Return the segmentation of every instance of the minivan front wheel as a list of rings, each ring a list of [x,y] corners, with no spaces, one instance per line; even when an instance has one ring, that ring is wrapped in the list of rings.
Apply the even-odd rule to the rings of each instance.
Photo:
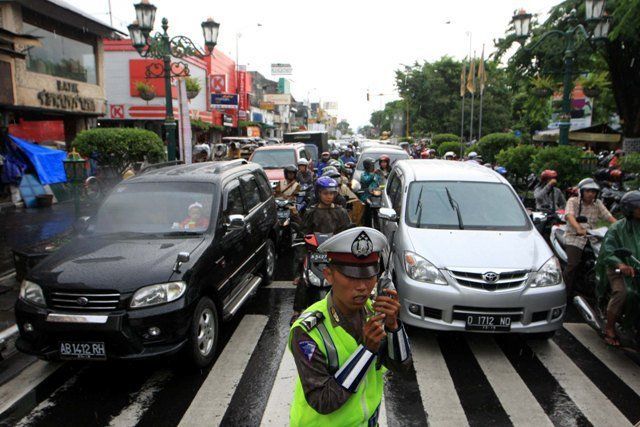
[[[188,355],[195,366],[202,368],[210,364],[216,353],[219,328],[219,323],[217,311],[215,305],[211,299],[207,297],[203,297],[198,303],[195,310],[190,330],[188,350]]]

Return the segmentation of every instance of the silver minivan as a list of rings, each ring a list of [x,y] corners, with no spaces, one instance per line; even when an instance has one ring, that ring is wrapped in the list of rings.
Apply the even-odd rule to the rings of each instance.
[[[515,191],[503,177],[488,168],[472,163],[438,160],[403,160],[396,163],[387,183],[380,215],[383,230],[391,244],[392,258],[386,267],[391,269],[402,304],[401,319],[408,324],[429,329],[451,331],[506,332],[535,333],[548,338],[561,327],[566,307],[566,292],[559,263],[542,237],[536,230]]]

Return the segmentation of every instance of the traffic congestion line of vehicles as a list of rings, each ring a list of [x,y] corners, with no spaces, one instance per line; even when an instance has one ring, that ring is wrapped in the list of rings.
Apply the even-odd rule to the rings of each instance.
[[[291,214],[303,214],[315,197],[308,182],[290,199],[275,199],[273,192],[288,166],[302,164],[314,171],[321,167],[329,144],[324,133],[297,133],[288,137],[292,142],[255,147],[249,161],[242,159],[155,167],[118,184],[103,201],[95,217],[86,220],[73,239],[30,271],[22,284],[15,312],[20,335],[16,346],[22,351],[47,359],[93,360],[135,359],[182,352],[197,366],[207,366],[215,356],[217,340],[224,321],[231,319],[260,285],[268,283],[274,275],[277,252],[304,245],[304,284],[317,287],[317,300],[329,292],[321,273],[326,260],[316,247],[329,236],[319,233],[300,235]],[[376,226],[386,235],[390,245],[381,267],[389,271],[400,295],[404,323],[434,330],[503,333],[516,332],[549,339],[561,326],[566,312],[567,293],[562,274],[561,231],[555,227],[550,247],[536,228],[536,215],[530,216],[514,189],[499,171],[471,162],[413,159],[402,146],[361,141],[357,147],[333,142],[334,146],[352,150],[357,161],[341,165],[339,176],[357,196],[351,205],[365,204],[369,215],[357,216],[357,210],[350,210],[351,222]],[[362,188],[363,176],[374,171],[385,170],[377,184]],[[586,317],[599,318],[583,299],[576,302]]]

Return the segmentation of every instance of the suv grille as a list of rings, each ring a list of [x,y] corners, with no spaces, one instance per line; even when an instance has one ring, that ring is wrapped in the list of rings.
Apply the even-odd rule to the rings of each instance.
[[[528,271],[524,270],[518,271],[510,271],[499,273],[496,281],[492,282],[488,282],[483,278],[483,274],[460,271],[449,271],[452,277],[462,286],[491,291],[508,289],[518,287],[526,283],[528,276]]]
[[[95,310],[104,311],[117,309],[120,301],[120,293],[112,291],[100,292],[101,291],[81,292],[72,292],[52,291],[49,296],[49,307],[67,310]]]

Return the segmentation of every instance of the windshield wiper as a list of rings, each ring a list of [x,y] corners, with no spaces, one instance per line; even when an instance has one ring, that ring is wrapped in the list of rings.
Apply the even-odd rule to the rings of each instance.
[[[453,210],[456,212],[459,225],[459,229],[464,229],[464,226],[460,211],[460,209],[458,203],[453,199],[449,190],[448,187],[445,187],[449,202]]]
[[[155,233],[150,233],[131,231],[116,231],[118,232],[98,233],[92,234],[97,237],[118,237],[127,238],[146,237],[153,236]]]
[[[418,197],[418,201],[416,207],[416,211],[414,212],[414,216],[417,212],[418,215],[417,220],[417,228],[421,228],[421,221],[423,205],[422,200],[422,195],[424,188],[424,186],[422,186],[419,193]]]
[[[180,236],[198,236],[203,234],[203,232],[194,231],[182,230],[180,231],[173,231],[164,233],[161,235],[165,237]]]

